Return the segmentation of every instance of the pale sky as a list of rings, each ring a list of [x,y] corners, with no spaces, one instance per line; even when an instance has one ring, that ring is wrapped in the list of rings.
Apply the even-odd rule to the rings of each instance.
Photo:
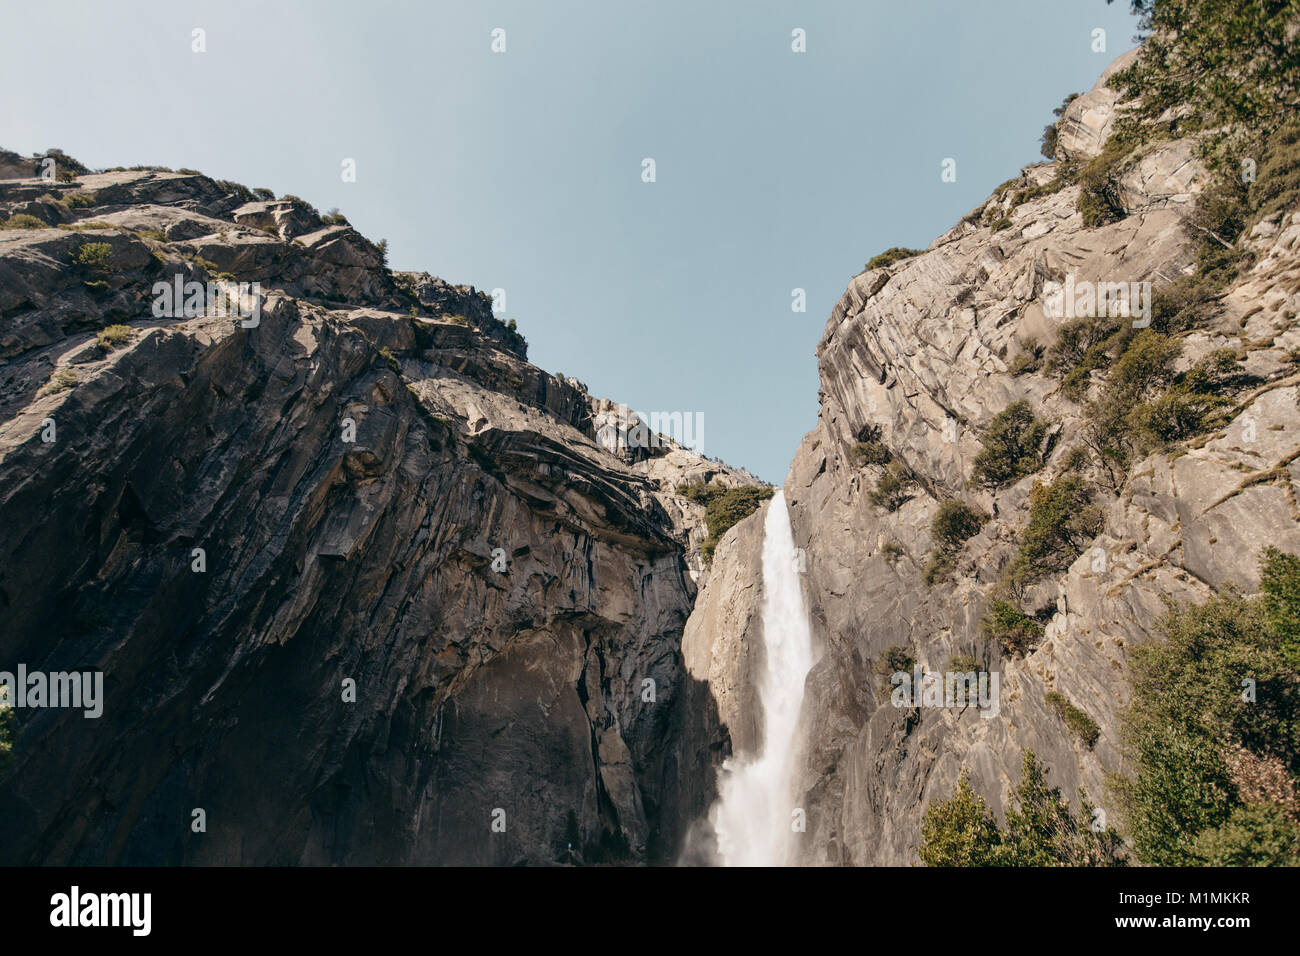
[[[504,317],[516,319],[537,365],[581,378],[594,392],[644,411],[704,413],[704,451],[781,483],[800,438],[816,421],[818,385],[814,348],[847,281],[874,254],[894,245],[924,247],[1037,155],[1040,131],[1066,93],[1089,89],[1108,62],[1132,46],[1135,23],[1126,4],[1091,0],[914,0],[887,2],[438,2],[2,2],[6,55],[0,59],[0,145],[27,154],[58,146],[93,168],[156,163],[299,195],[323,210],[338,206],[364,235],[390,242],[390,265],[506,293]],[[944,158],[957,159],[957,183],[939,181]],[[357,183],[342,182],[341,162],[356,160]],[[806,313],[790,310],[795,288],[806,290]],[[656,183],[641,181],[644,158],[655,159]],[[206,53],[192,51],[194,28],[206,30]],[[791,51],[794,29],[806,31],[806,53]],[[495,28],[505,30],[505,53],[490,49]],[[1106,52],[1093,52],[1095,28],[1106,30]]]

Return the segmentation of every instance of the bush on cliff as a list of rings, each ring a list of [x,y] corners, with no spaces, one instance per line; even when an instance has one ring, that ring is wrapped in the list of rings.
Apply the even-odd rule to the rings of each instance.
[[[891,248],[873,257],[866,263],[864,271],[886,267],[904,259],[922,254],[925,250],[912,249],[901,247],[891,247]]]
[[[1165,640],[1148,641],[1130,650],[1134,701],[1122,718],[1121,738],[1137,772],[1130,778],[1111,779],[1138,860],[1151,865],[1300,865],[1300,680],[1300,558],[1269,548],[1262,553],[1261,596],[1249,598],[1232,595],[1211,598],[1203,604],[1173,609],[1159,626]]]
[[[1031,749],[1023,751],[1022,776],[1006,813],[1006,827],[1000,829],[988,804],[970,787],[968,771],[963,771],[955,793],[949,800],[930,804],[923,817],[920,856],[926,866],[1004,866],[1021,867],[1125,865],[1126,860],[1119,834],[1109,826],[1094,831],[1094,808],[1081,791],[1079,814],[1072,814],[1058,787],[1047,786],[1047,771]]]
[[[1095,492],[1078,474],[1066,474],[1048,485],[1036,484],[1030,494],[1030,518],[1021,536],[1019,552],[1009,568],[1009,580],[1016,585],[1029,584],[1047,574],[1066,570],[1082,551],[1085,545],[1101,531],[1104,521],[1101,509],[1091,503]]]
[[[763,502],[774,495],[775,489],[769,486],[742,486],[734,488],[725,488],[709,483],[696,482],[689,484],[683,483],[676,488],[676,493],[705,506],[705,518],[708,535],[701,548],[704,560],[711,561],[717,545],[728,530],[737,523],[757,510]]]
[[[991,420],[983,435],[983,447],[974,460],[972,477],[976,484],[991,488],[1007,485],[1040,469],[1043,461],[1043,442],[1047,432],[1048,425],[1036,417],[1028,401],[1023,399],[1012,403]]]

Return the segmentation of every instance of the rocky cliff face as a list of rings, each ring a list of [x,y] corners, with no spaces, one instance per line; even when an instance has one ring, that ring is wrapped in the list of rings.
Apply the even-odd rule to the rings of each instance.
[[[1065,471],[1065,456],[1083,430],[1084,409],[1030,359],[1056,339],[1061,320],[1043,314],[1044,285],[1071,273],[1079,281],[1168,282],[1192,271],[1193,257],[1184,221],[1207,178],[1191,139],[1171,139],[1144,153],[1120,178],[1122,219],[1087,229],[1077,208],[1079,186],[1045,189],[1064,165],[1100,154],[1120,104],[1103,79],[1094,90],[1072,102],[1062,119],[1056,161],[1030,166],[921,254],[856,276],[835,308],[817,350],[821,382],[819,424],[800,444],[785,485],[797,544],[806,550],[805,586],[822,654],[807,683],[802,719],[806,753],[799,791],[808,819],[801,860],[813,864],[914,864],[925,807],[952,794],[962,768],[1000,815],[1028,747],[1050,767],[1050,781],[1069,796],[1081,789],[1105,809],[1104,774],[1122,768],[1116,717],[1128,700],[1127,650],[1150,637],[1167,601],[1198,600],[1225,586],[1256,589],[1256,557],[1263,546],[1300,549],[1300,517],[1294,485],[1300,453],[1300,416],[1291,350],[1300,345],[1295,292],[1300,274],[1300,218],[1293,211],[1267,218],[1243,239],[1256,258],[1219,301],[1215,321],[1182,337],[1181,369],[1217,349],[1232,349],[1245,388],[1237,393],[1224,426],[1178,450],[1137,462],[1119,488],[1100,493],[1105,527],[1068,569],[1029,588],[1025,602],[1047,623],[1043,640],[1025,657],[1000,656],[978,629],[992,592],[1024,533],[1031,487]],[[736,526],[717,551],[717,563],[685,630],[688,672],[707,685],[740,750],[752,739],[752,718],[743,716],[758,601],[761,513]],[[929,671],[946,671],[953,656],[968,655],[1001,674],[1000,712],[891,706],[881,661],[896,646]],[[970,482],[983,427],[1016,399],[1026,399],[1052,426],[1044,468],[994,493]],[[930,524],[941,500],[961,497],[991,518],[962,548],[951,580],[928,588],[921,574],[933,546]],[[849,451],[863,437],[873,437],[917,479],[914,495],[893,513],[874,506],[868,496],[881,469],[855,464]],[[1056,690],[1097,722],[1101,734],[1092,747],[1074,736],[1044,698]],[[1088,476],[1104,487],[1100,468]]]
[[[380,247],[296,199],[279,200],[193,173],[140,169],[40,180],[38,166],[7,153],[0,208],[10,227],[0,232],[0,599],[0,669],[103,671],[103,717],[53,709],[20,711],[14,758],[0,787],[0,858],[6,863],[543,863],[559,859],[644,859],[667,853],[711,797],[709,742],[726,749],[708,692],[685,673],[679,640],[695,596],[704,508],[672,492],[679,482],[755,483],[752,477],[678,446],[609,449],[597,438],[600,419],[616,407],[526,362],[523,338],[492,315],[487,296],[426,275],[389,272]],[[154,283],[261,283],[260,316],[206,308],[158,316]]]

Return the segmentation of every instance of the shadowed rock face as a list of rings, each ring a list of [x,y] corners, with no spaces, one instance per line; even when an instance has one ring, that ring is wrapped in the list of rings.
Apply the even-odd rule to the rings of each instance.
[[[202,176],[123,170],[56,184],[20,178],[0,183],[0,209],[35,208],[51,228],[0,231],[0,600],[0,669],[103,671],[106,702],[99,720],[59,709],[20,710],[14,758],[0,784],[0,862],[27,864],[547,863],[564,857],[572,813],[582,842],[635,860],[672,854],[685,824],[709,805],[713,780],[697,741],[728,745],[707,695],[684,670],[679,641],[695,595],[704,508],[672,492],[679,480],[753,481],[752,477],[673,445],[629,462],[598,445],[591,424],[605,403],[525,362],[523,340],[492,316],[485,296],[427,276],[389,273],[370,241],[293,203],[257,201]],[[155,318],[152,283],[221,273],[261,283],[265,300],[255,328],[230,317]],[[114,349],[96,345],[95,331],[112,321],[130,325],[129,340]],[[104,268],[72,264],[91,241],[111,247]],[[191,830],[194,809],[205,811],[206,833]],[[92,197],[86,206],[54,202],[73,193]]]
[[[798,448],[785,487],[797,544],[807,551],[806,593],[822,655],[807,681],[802,720],[805,743],[803,863],[914,865],[925,807],[952,794],[962,768],[1000,815],[1020,772],[1021,752],[1031,747],[1050,769],[1049,781],[1071,798],[1082,788],[1105,809],[1104,773],[1121,769],[1117,716],[1128,701],[1127,648],[1150,638],[1167,600],[1200,601],[1224,585],[1257,588],[1257,555],[1266,545],[1300,551],[1298,377],[1287,352],[1300,346],[1295,293],[1300,274],[1300,217],[1295,209],[1259,223],[1245,240],[1257,258],[1228,291],[1214,326],[1184,335],[1181,369],[1215,349],[1234,348],[1245,387],[1226,427],[1181,452],[1136,462],[1117,493],[1101,492],[1106,527],[1063,575],[1050,576],[1027,593],[1028,606],[1050,618],[1044,639],[1028,657],[999,659],[978,631],[992,589],[1020,543],[1032,485],[1062,473],[1062,460],[1082,431],[1083,409],[1059,392],[1059,378],[1040,372],[1012,373],[1017,356],[1053,342],[1060,322],[1043,314],[1043,285],[1072,272],[1080,280],[1168,283],[1194,264],[1183,222],[1206,177],[1190,141],[1172,139],[1148,151],[1124,173],[1120,189],[1127,216],[1100,229],[1083,228],[1075,185],[1015,205],[1015,192],[1053,179],[1056,163],[1036,164],[916,257],[856,276],[832,314],[817,350],[821,382],[819,422]],[[761,574],[756,549],[745,544],[762,528],[757,514],[740,523],[725,539],[686,630],[687,663],[730,723],[735,701],[753,693],[743,638],[751,630]],[[1001,713],[985,720],[976,709],[895,708],[875,667],[893,646],[902,646],[928,670],[946,671],[953,655],[973,655],[1000,672]],[[1023,398],[1058,425],[1045,469],[993,494],[967,484],[983,427],[1012,401]],[[941,500],[960,497],[993,517],[960,551],[952,581],[928,589],[921,574],[933,545],[929,526]],[[1117,97],[1100,83],[1065,111],[1057,161],[1085,159],[1101,150],[1113,120]],[[893,514],[872,505],[868,497],[881,469],[854,465],[848,452],[868,430],[920,480],[915,495]],[[1055,689],[1097,721],[1101,736],[1092,748],[1074,737],[1044,697]]]

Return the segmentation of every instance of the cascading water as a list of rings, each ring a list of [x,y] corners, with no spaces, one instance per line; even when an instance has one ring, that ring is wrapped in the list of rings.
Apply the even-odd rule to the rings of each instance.
[[[765,594],[762,610],[765,662],[758,689],[763,712],[761,751],[757,754],[733,756],[724,762],[719,796],[709,816],[717,836],[720,861],[727,866],[777,866],[791,862],[793,843],[793,778],[797,753],[797,726],[806,676],[813,663],[811,633],[799,579],[792,530],[782,490],[775,493],[766,514],[762,567]]]

